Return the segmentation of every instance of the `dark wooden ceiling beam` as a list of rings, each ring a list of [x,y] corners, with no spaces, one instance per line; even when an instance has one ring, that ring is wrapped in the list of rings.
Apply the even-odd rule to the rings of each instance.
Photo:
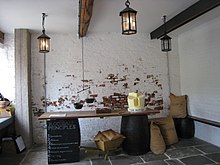
[[[93,8],[93,4],[94,0],[80,0],[79,3],[80,3],[79,6],[79,37],[83,37],[87,35],[86,34],[88,30],[89,25],[92,15]]]
[[[0,43],[2,43],[3,45],[4,41],[4,33],[0,31]]]
[[[198,17],[203,14],[220,5],[220,0],[199,0],[199,1],[195,3],[168,21],[166,23],[166,32],[168,33],[180,27]],[[162,25],[150,33],[151,39],[157,39],[163,36],[164,34],[165,25],[164,24]]]

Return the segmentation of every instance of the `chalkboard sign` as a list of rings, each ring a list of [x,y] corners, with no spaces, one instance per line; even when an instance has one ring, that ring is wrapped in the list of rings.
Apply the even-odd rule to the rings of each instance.
[[[80,155],[79,157],[80,149],[79,150],[80,142],[80,131],[78,119],[69,119],[65,120],[55,120],[47,121],[47,135],[48,147],[47,145],[48,153],[48,164],[65,163],[78,162]]]

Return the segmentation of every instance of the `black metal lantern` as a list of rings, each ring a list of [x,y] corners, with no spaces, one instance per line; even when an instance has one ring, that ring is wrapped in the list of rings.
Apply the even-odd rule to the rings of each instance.
[[[126,8],[120,12],[119,16],[121,16],[122,22],[122,34],[127,35],[136,34],[137,32],[137,26],[136,17],[137,11],[136,11],[133,9],[129,7],[130,3],[128,0],[125,2]]]
[[[166,52],[172,51],[171,50],[171,40],[172,38],[167,35],[166,32],[166,23],[165,25],[166,21],[166,16],[163,16],[164,26],[164,36],[160,39],[161,41],[161,51]]]
[[[44,33],[37,38],[38,40],[39,38],[39,52],[42,53],[48,53],[50,50],[50,37],[45,34],[45,30],[44,25],[45,17],[48,16],[44,13],[42,13],[42,29],[43,27],[42,33]]]
[[[171,40],[172,38],[165,34],[160,40],[161,40],[161,51],[166,52],[171,51]]]

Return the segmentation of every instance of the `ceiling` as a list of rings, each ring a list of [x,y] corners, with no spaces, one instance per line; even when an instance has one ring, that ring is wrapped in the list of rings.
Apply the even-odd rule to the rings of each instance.
[[[42,29],[42,13],[45,12],[48,16],[45,21],[45,26],[46,32],[51,34],[56,33],[69,33],[78,34],[79,10],[79,0],[0,0],[0,31],[7,33],[13,33],[15,28],[25,28],[30,29],[31,33],[40,33]],[[138,32],[142,32],[148,34],[155,29],[160,26],[163,22],[161,18],[163,15],[167,15],[167,21],[185,9],[193,4],[199,0],[130,0],[130,7],[138,11],[137,16],[137,20]],[[93,13],[87,34],[87,36],[92,33],[103,32],[116,32],[121,33],[121,20],[119,16],[119,12],[125,8],[125,0],[94,0],[93,9]]]

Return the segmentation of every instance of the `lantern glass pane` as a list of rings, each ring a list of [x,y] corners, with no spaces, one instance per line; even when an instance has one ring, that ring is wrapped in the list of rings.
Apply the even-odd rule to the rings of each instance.
[[[128,7],[125,9],[121,12],[120,11],[120,15],[122,20],[122,34],[127,34],[125,35],[134,34],[137,32],[136,18],[136,14],[137,12],[132,9],[131,9]]]
[[[164,48],[167,50],[169,47],[169,41],[168,40],[164,40]]]
[[[129,30],[129,17],[128,13],[123,13],[122,18],[122,30],[125,31]]]
[[[131,30],[135,30],[136,28],[136,17],[135,13],[130,13],[130,24]]]
[[[50,46],[50,40],[47,38],[39,38],[39,52],[40,52],[44,53],[49,52]]]
[[[167,52],[171,50],[171,39],[162,39],[161,42],[161,50]]]

